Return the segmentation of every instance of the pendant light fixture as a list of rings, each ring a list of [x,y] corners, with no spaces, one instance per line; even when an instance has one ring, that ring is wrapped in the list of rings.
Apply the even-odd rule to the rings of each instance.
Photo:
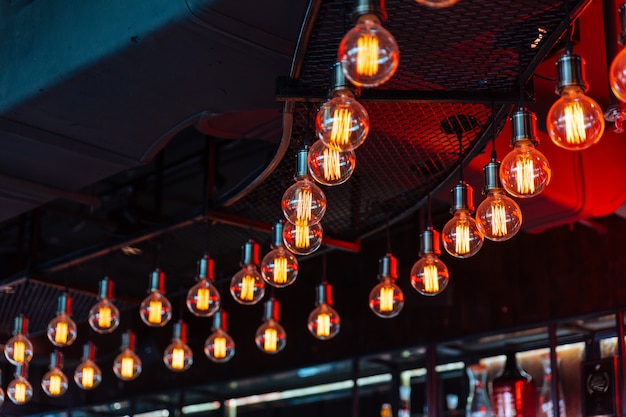
[[[444,291],[449,282],[449,272],[447,267],[439,258],[441,251],[439,243],[439,233],[429,224],[420,236],[420,258],[413,266],[410,273],[410,281],[413,288],[422,295],[429,296],[437,295]]]
[[[482,247],[484,238],[477,225],[476,221],[472,215],[474,209],[472,201],[472,196],[473,192],[472,187],[463,180],[461,178],[452,190],[452,199],[451,212],[454,216],[444,226],[442,230],[442,239],[445,250],[451,255],[458,258],[468,258],[475,255]]]
[[[626,103],[626,48],[623,47],[626,45],[626,3],[622,3],[619,7],[618,12],[620,24],[620,32],[618,38],[618,43],[622,48],[613,59],[610,66],[609,75],[610,86],[616,98],[623,103]]]
[[[27,378],[27,365],[18,365],[15,370],[14,379],[10,381],[7,387],[7,395],[13,404],[20,405],[25,404],[31,400],[33,395],[33,388]]]
[[[4,344],[4,355],[9,362],[14,365],[24,365],[30,362],[33,356],[33,345],[27,336],[28,330],[28,320],[25,316],[20,314],[21,315],[15,317],[14,322],[13,336]]]
[[[135,345],[135,334],[131,331],[127,331],[122,336],[121,353],[117,355],[113,363],[113,371],[118,378],[125,381],[129,381],[138,377],[142,371],[142,364],[140,359],[134,351]]]
[[[500,171],[500,177],[502,185],[507,192],[515,197],[524,198],[529,198],[540,194],[549,183],[551,176],[551,169],[547,158],[535,148],[538,143],[536,131],[536,115],[521,105],[510,117],[512,133],[511,142],[512,151],[507,154],[501,162]]]
[[[163,356],[163,360],[167,368],[176,372],[181,372],[187,370],[193,363],[193,353],[187,344],[186,324],[181,320],[174,324],[172,342],[165,350]]]
[[[68,390],[68,377],[62,372],[63,362],[63,357],[60,351],[54,351],[50,356],[50,361],[49,370],[42,378],[41,386],[46,395],[50,397],[60,397]]]
[[[355,27],[346,33],[339,46],[338,53],[338,59],[341,63],[344,74],[353,84],[362,87],[376,87],[384,83],[392,77],[396,70],[399,62],[399,50],[395,38],[381,24],[387,17],[384,7],[384,0],[356,0],[353,17],[356,22]]]
[[[309,315],[307,323],[307,327],[310,333],[316,338],[320,340],[327,340],[332,338],[339,334],[341,322],[339,314],[333,307],[332,294],[332,287],[324,280],[316,289],[316,306]]]
[[[145,324],[151,327],[163,327],[169,322],[172,316],[172,307],[170,301],[164,296],[164,288],[165,274],[157,267],[150,275],[150,280],[149,295],[140,303],[139,313],[142,320]]]
[[[261,263],[261,274],[266,283],[278,288],[284,287],[292,284],[297,278],[299,266],[296,258],[285,246],[283,240],[283,222],[279,221],[273,226],[272,237],[272,250],[265,255]]]
[[[404,295],[400,287],[395,283],[397,279],[397,259],[390,253],[388,253],[379,260],[379,271],[378,278],[380,282],[372,289],[369,295],[369,307],[376,315],[382,318],[392,318],[397,316],[401,311],[404,305]]]
[[[78,387],[84,390],[91,390],[97,387],[100,383],[102,379],[102,372],[99,366],[95,362],[95,346],[89,341],[85,346],[84,344],[82,361],[75,370],[74,375],[74,380]]]
[[[241,270],[236,273],[232,278],[230,282],[230,292],[235,301],[244,305],[253,305],[259,302],[263,297],[265,293],[265,286],[264,281],[257,267],[259,264],[259,246],[254,240],[250,239],[242,246]]]
[[[99,283],[98,301],[89,311],[88,321],[91,328],[98,334],[107,334],[112,332],[119,326],[120,318],[120,314],[118,309],[112,302],[113,281],[112,283],[107,276]]]
[[[269,354],[277,354],[285,348],[287,340],[287,336],[285,330],[279,322],[279,302],[273,297],[264,303],[264,323],[257,329],[255,337],[255,342],[258,348],[262,351]]]
[[[57,314],[49,323],[47,329],[47,336],[53,345],[59,347],[63,347],[71,345],[75,340],[77,336],[77,326],[70,316],[71,312],[71,298],[68,293],[64,293],[59,296]]]
[[[221,304],[221,297],[217,289],[214,284],[214,261],[205,253],[203,257],[198,262],[198,272],[196,277],[197,283],[192,287],[188,291],[185,302],[188,309],[192,314],[198,317],[209,317],[216,313],[219,309]]]
[[[354,169],[355,159],[354,154],[338,152],[349,152],[360,146],[365,140],[369,132],[370,122],[368,113],[361,103],[356,100],[354,88],[345,77],[340,63],[335,63],[331,68],[330,86],[329,93],[330,99],[321,106],[317,114],[315,123],[316,135],[330,150],[338,151],[337,155],[327,151],[327,156],[323,155],[325,150],[320,144],[314,149],[315,154],[309,159],[309,168],[315,179],[322,183],[339,184],[348,179]]]
[[[206,340],[204,346],[205,355],[212,361],[218,363],[223,363],[228,361],[235,355],[235,344],[231,336],[227,332],[227,313],[221,309],[218,313],[213,316],[213,332]]]

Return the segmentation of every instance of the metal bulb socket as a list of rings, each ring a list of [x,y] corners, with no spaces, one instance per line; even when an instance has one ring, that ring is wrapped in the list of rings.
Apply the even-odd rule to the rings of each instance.
[[[149,292],[157,291],[161,292],[164,292],[164,283],[165,275],[161,270],[157,268],[151,273],[150,278],[150,285]]]
[[[395,281],[398,277],[397,272],[397,258],[390,253],[388,253],[381,258],[380,257],[379,264],[379,277],[378,275],[379,280],[383,280],[386,278],[388,278]]]
[[[514,147],[517,142],[522,141],[529,141],[535,146],[539,143],[537,135],[537,119],[535,114],[524,107],[521,107],[511,115],[512,135],[510,143],[511,147]]]
[[[428,227],[424,232],[420,234],[420,249],[419,256],[422,257],[428,254],[441,255],[440,240],[440,236],[439,232],[435,230],[431,227]]]
[[[450,211],[453,215],[457,210],[465,210],[472,211],[474,210],[473,201],[473,188],[468,184],[463,181],[461,181],[451,190],[452,194],[452,203]]]
[[[242,255],[241,266],[250,265],[259,265],[259,246],[253,239],[249,239],[242,247]]]
[[[283,233],[284,227],[282,219],[273,226],[272,233],[272,248],[277,248],[281,246],[283,246]]]
[[[308,147],[304,147],[299,150],[296,156],[296,171],[295,178],[297,179],[302,178],[308,176]]]
[[[272,319],[279,322],[279,303],[274,297],[265,302],[264,307],[264,313],[263,317],[265,321]]]
[[[69,315],[71,312],[71,298],[67,293],[63,293],[63,294],[59,296],[58,301],[57,313],[65,313]]]
[[[218,313],[213,316],[213,330],[217,330],[220,329],[226,331],[227,331],[227,318],[228,316],[226,312],[222,310],[223,311],[216,312]]]
[[[95,356],[95,352],[96,348],[94,344],[90,342],[87,342],[83,347],[83,354],[82,359],[83,361],[88,360],[94,360]]]
[[[57,368],[61,369],[63,366],[63,356],[61,352],[59,351],[55,351],[50,354],[50,366],[49,364],[50,369]]]
[[[108,277],[103,278],[99,283],[99,287],[98,298],[101,299],[107,298],[110,299],[112,298],[113,284],[113,282],[108,279]]]
[[[206,278],[212,281],[214,280],[214,262],[209,256],[205,254],[198,262],[198,281]]]
[[[502,187],[500,180],[500,173],[499,175],[500,167],[500,161],[492,160],[483,167],[484,179],[483,194],[486,194],[490,191],[497,189],[501,189]]]
[[[587,91],[588,85],[585,80],[584,73],[584,60],[578,55],[570,53],[566,53],[558,59],[556,63],[557,67],[557,83],[555,89],[556,93],[560,96],[564,89],[575,87],[583,91]]]
[[[16,316],[14,320],[14,324],[13,333],[15,335],[21,334],[25,335],[27,334],[28,324],[28,320],[24,315],[20,314],[21,315]]]
[[[181,340],[182,342],[186,342],[187,340],[186,334],[187,332],[187,327],[185,323],[181,320],[173,324],[173,336],[172,340]]]
[[[332,287],[326,283],[322,283],[316,287],[316,305],[325,304],[333,305],[332,296]]]
[[[387,21],[387,16],[384,5],[384,0],[356,0],[354,9],[352,17],[354,22],[358,20],[360,16],[367,15],[374,15],[378,17],[381,22]]]
[[[121,350],[125,350],[127,348],[131,350],[134,350],[135,344],[135,336],[133,332],[131,331],[126,331],[122,336]]]

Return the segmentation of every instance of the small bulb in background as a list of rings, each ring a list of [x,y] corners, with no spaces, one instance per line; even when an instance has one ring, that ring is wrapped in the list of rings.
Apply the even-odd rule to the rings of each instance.
[[[259,302],[263,297],[265,293],[265,286],[263,278],[257,268],[259,261],[259,245],[251,239],[242,246],[242,258],[241,263],[242,269],[233,276],[230,282],[230,293],[234,300],[243,305],[253,305]]]
[[[445,250],[451,255],[458,258],[467,258],[475,255],[481,249],[484,239],[478,228],[476,221],[472,215],[473,208],[472,197],[472,187],[463,181],[459,181],[452,190],[453,198],[451,209],[453,216],[443,227],[441,236]]]
[[[309,314],[307,325],[309,332],[318,339],[323,340],[327,340],[332,338],[339,334],[341,322],[339,314],[333,307],[332,294],[332,287],[326,283],[322,283],[317,287],[316,298],[316,306],[313,311]]]
[[[198,263],[198,273],[196,278],[198,282],[192,287],[189,290],[186,297],[186,304],[189,311],[197,317],[209,317],[219,310],[221,303],[221,297],[217,289],[214,284],[214,262],[206,253]]]
[[[404,295],[399,286],[395,283],[397,279],[397,259],[390,252],[379,260],[379,271],[378,278],[380,282],[371,291],[369,297],[369,307],[376,315],[382,318],[392,318],[397,316],[403,308],[404,304]]]
[[[27,336],[28,328],[28,320],[23,314],[15,317],[14,323],[13,336],[4,344],[4,353],[7,360],[12,364],[18,366],[25,365],[31,361],[33,356],[33,345]]]
[[[128,331],[122,335],[121,353],[115,358],[113,365],[113,371],[118,378],[125,381],[129,381],[138,377],[142,371],[142,364],[140,359],[134,351],[135,345],[135,336],[133,332]]]
[[[120,318],[118,309],[112,302],[113,282],[105,277],[99,284],[98,302],[90,309],[88,319],[90,327],[98,334],[107,334],[112,332],[119,326]]]
[[[193,353],[187,344],[186,325],[182,320],[174,324],[172,343],[165,349],[163,356],[163,361],[167,368],[173,371],[180,372],[187,370],[193,363]]]
[[[140,305],[139,313],[142,320],[145,324],[151,327],[162,327],[170,321],[172,314],[172,309],[170,301],[164,296],[164,285],[165,275],[160,269],[156,268],[150,275],[150,282],[149,295],[144,299]]]
[[[77,326],[70,316],[71,312],[71,297],[66,293],[64,293],[58,297],[58,303],[57,316],[50,321],[47,328],[47,336],[53,345],[60,347],[70,346],[75,340],[77,336]]]
[[[41,386],[46,395],[53,397],[60,397],[68,390],[68,378],[62,371],[63,362],[62,361],[63,357],[61,352],[55,351],[50,355],[50,370],[42,377]]]
[[[227,332],[227,314],[222,310],[213,316],[213,333],[205,340],[204,349],[205,355],[212,361],[218,363],[223,363],[228,361],[235,355],[235,344],[231,336]]]
[[[298,273],[299,266],[296,258],[285,246],[283,240],[283,222],[279,221],[273,226],[272,241],[272,250],[266,254],[261,262],[261,273],[265,282],[275,287],[280,288],[290,285],[296,280]]]
[[[30,401],[33,395],[33,388],[27,378],[27,365],[17,365],[14,379],[10,381],[7,387],[7,395],[13,404],[22,405]]]
[[[273,297],[264,304],[264,323],[257,329],[255,337],[255,342],[258,348],[262,351],[269,354],[276,354],[283,350],[286,346],[287,338],[286,332],[279,322],[279,303]]]
[[[95,362],[95,346],[90,341],[84,345],[82,361],[75,370],[74,375],[74,380],[78,387],[84,390],[90,390],[96,388],[102,380],[102,372],[99,366]]]
[[[411,284],[416,291],[423,295],[431,296],[439,294],[447,287],[449,280],[449,273],[447,267],[438,257],[441,253],[439,241],[440,237],[438,232],[430,226],[420,235],[420,258],[413,266],[411,270],[410,277]]]

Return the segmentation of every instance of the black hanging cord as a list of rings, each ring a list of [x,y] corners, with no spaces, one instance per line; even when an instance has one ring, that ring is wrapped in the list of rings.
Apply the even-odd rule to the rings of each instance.
[[[430,191],[427,195],[427,228],[433,227],[432,226],[432,207],[431,194]]]
[[[388,213],[385,214],[386,226],[386,231],[387,249],[387,253],[391,253],[392,252],[391,247],[391,243],[390,226],[389,217]]]
[[[497,161],[496,144],[496,137],[497,133],[496,120],[496,109],[495,104],[492,104],[492,146],[491,157],[492,161]]]
[[[160,259],[161,251],[162,239],[160,236],[157,240],[155,255],[155,266],[154,268],[155,270],[159,268],[160,266]]]
[[[523,50],[521,42],[518,46],[518,68],[519,72],[518,76],[519,92],[519,108],[524,108],[524,83],[522,78],[523,76],[523,63],[522,58]]]
[[[307,101],[305,104],[306,110],[305,124],[304,128],[303,137],[303,147],[308,149],[309,145],[310,125],[310,121],[311,117],[310,116],[312,108],[312,103]]]
[[[457,119],[458,124],[459,125],[455,127],[455,132],[457,136],[459,148],[459,182],[464,182],[463,163],[464,151],[463,147],[462,138],[463,134],[462,131],[461,122]]]
[[[204,255],[209,256],[209,239],[211,228],[211,223],[209,219],[205,218],[204,220],[205,224],[205,229],[204,250]]]
[[[573,51],[572,34],[572,29],[573,23],[571,20],[571,15],[569,3],[569,0],[564,0],[565,17],[567,24],[567,29],[565,35],[565,53],[570,55]]]

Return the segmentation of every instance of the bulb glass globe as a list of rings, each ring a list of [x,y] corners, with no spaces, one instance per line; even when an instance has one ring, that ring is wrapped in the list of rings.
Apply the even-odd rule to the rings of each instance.
[[[560,98],[553,104],[548,113],[546,121],[548,133],[552,140],[557,146],[569,150],[581,150],[586,149],[599,141],[604,131],[604,116],[602,108],[592,99],[584,94],[580,88],[569,88],[563,90]]]
[[[198,317],[209,317],[219,310],[221,303],[221,297],[217,289],[210,279],[204,278],[196,283],[188,292],[186,298],[186,304],[189,311],[194,315]]]
[[[4,402],[5,398],[5,393],[1,386],[0,389],[0,404],[1,406]]]
[[[61,347],[69,346],[76,340],[77,334],[77,327],[75,323],[67,313],[62,312],[49,322],[47,329],[47,336],[51,343],[56,346]]]
[[[257,330],[255,337],[255,342],[258,348],[262,351],[269,354],[277,354],[285,348],[287,341],[287,336],[283,327],[274,319],[270,318],[263,323]]]
[[[485,238],[494,241],[505,241],[515,236],[520,229],[522,224],[522,213],[518,204],[512,199],[501,189],[494,189],[489,191],[487,196],[479,206],[476,211],[476,220],[478,228]]]
[[[386,277],[381,280],[379,284],[374,287],[370,293],[369,298],[369,307],[376,315],[382,318],[392,318],[397,316],[401,311],[404,305],[404,295],[401,289],[396,285],[394,281],[388,277]]]
[[[235,355],[235,343],[231,336],[225,331],[221,329],[217,329],[205,340],[204,349],[205,355],[212,361],[218,363],[223,363],[228,361]]]
[[[162,327],[169,322],[172,316],[172,307],[170,302],[160,291],[151,291],[149,295],[141,302],[139,312],[142,320],[145,324],[151,327]]]
[[[21,376],[17,376],[7,385],[7,395],[11,401],[15,404],[19,405],[24,404],[28,402],[32,399],[33,393],[33,388],[29,381],[25,378]]]
[[[246,265],[232,277],[230,284],[230,292],[233,298],[239,303],[245,305],[253,305],[259,302],[263,297],[265,293],[265,287],[264,280],[254,264],[251,264]]]
[[[524,198],[529,198],[540,194],[549,183],[551,176],[551,169],[548,161],[544,155],[536,149],[532,142],[526,140],[522,140],[515,143],[514,149],[505,156],[501,163],[500,170],[500,177],[502,185],[507,192],[515,197]]]
[[[622,102],[626,103],[626,48],[623,48],[614,58],[611,64],[609,72],[609,79],[611,88],[615,96]]]
[[[312,181],[307,176],[297,181],[284,192],[281,203],[282,209],[285,217],[291,224],[315,224],[320,222],[326,210],[326,198],[322,190]]]
[[[413,266],[411,270],[410,277],[411,284],[416,291],[423,295],[432,296],[439,294],[447,287],[449,280],[449,274],[448,269],[445,264],[441,261],[437,255],[430,253],[420,258]]]
[[[310,147],[308,155],[308,167],[311,177],[317,182],[324,185],[331,186],[339,185],[347,181],[351,176],[354,171],[356,163],[356,156],[353,150],[344,151],[328,146],[322,141],[318,140]]]
[[[109,299],[103,298],[92,307],[89,312],[88,321],[91,328],[98,334],[107,334],[113,332],[119,325],[120,321],[119,310]]]
[[[355,85],[362,87],[376,87],[384,83],[392,77],[399,65],[399,49],[396,41],[389,31],[382,27],[378,18],[373,15],[363,15],[359,19],[355,27],[346,33],[339,46],[338,53],[338,58],[345,76]]]
[[[90,390],[96,388],[100,383],[102,379],[102,372],[99,366],[95,362],[90,359],[86,359],[85,361],[81,362],[74,372],[74,380],[78,387],[84,390]]]
[[[133,350],[126,348],[115,358],[113,365],[113,370],[116,376],[122,380],[129,381],[138,377],[142,371],[142,364],[140,359]]]
[[[339,333],[341,321],[338,313],[333,307],[326,303],[320,303],[309,315],[307,325],[309,332],[318,339],[323,340],[331,339]]]
[[[281,288],[289,285],[293,283],[297,277],[299,265],[296,257],[282,245],[281,245],[266,254],[261,262],[261,273],[264,280],[269,284],[275,287]]]
[[[290,223],[286,223],[284,226],[283,235],[283,242],[289,251],[297,255],[308,255],[316,251],[321,246],[323,239],[323,230],[321,224],[319,223],[311,225],[294,225]]]
[[[316,117],[316,133],[319,139],[330,149],[345,152],[351,151],[359,147],[367,137],[370,125],[369,116],[363,105],[357,101],[349,90],[339,90],[334,97],[321,106]],[[337,168],[330,169],[326,175],[322,170],[320,177],[324,178],[328,175],[327,183],[332,178],[337,176]],[[309,152],[314,151],[316,155],[315,159],[319,166],[320,152],[324,156],[323,149],[315,148],[315,143]],[[332,158],[337,156],[331,155],[327,161],[332,162]],[[348,159],[349,155],[338,155]],[[347,172],[338,177],[348,176]],[[349,165],[343,169],[348,172]],[[311,162],[308,163],[311,171]],[[311,155],[308,160],[311,161]]]
[[[29,339],[24,334],[17,334],[7,341],[4,347],[4,353],[7,360],[14,365],[23,365],[28,363],[32,360],[33,354],[33,346]]]
[[[473,218],[468,210],[456,210],[452,219],[450,219],[442,229],[441,237],[445,249],[449,254],[458,258],[468,258],[474,255],[479,251],[483,244],[484,238],[482,234],[479,230],[475,219]]]
[[[53,397],[58,397],[63,395],[67,391],[68,387],[68,379],[66,375],[58,368],[54,367],[44,375],[41,384],[42,389],[48,396]]]
[[[189,346],[180,339],[176,339],[164,350],[163,360],[167,368],[176,372],[181,372],[187,370],[193,363],[193,353]]]
[[[443,8],[451,6],[459,2],[459,0],[416,0],[417,2],[418,3],[428,7],[435,8]]]

